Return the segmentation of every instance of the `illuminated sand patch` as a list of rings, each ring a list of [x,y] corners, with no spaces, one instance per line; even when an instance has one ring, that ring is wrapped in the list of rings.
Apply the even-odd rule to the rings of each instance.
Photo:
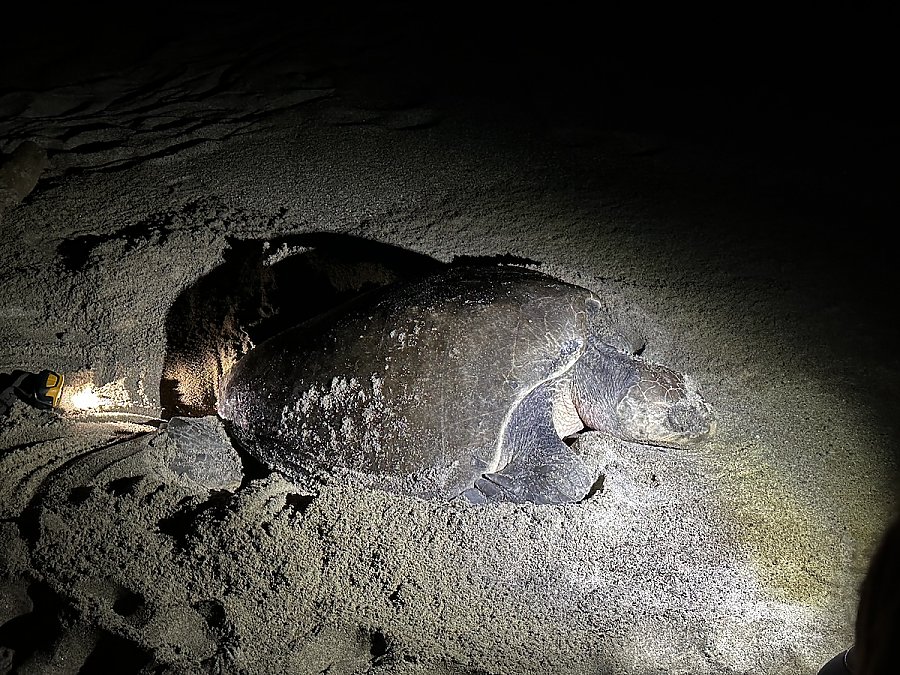
[[[60,407],[65,412],[74,414],[126,409],[133,406],[133,402],[126,386],[124,378],[99,385],[92,381],[92,373],[88,371],[79,371],[68,376],[66,387],[61,398]]]

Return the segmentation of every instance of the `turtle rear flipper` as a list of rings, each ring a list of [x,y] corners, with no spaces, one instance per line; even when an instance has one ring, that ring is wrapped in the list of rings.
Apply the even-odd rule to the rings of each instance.
[[[485,474],[461,495],[472,503],[503,501],[521,503],[556,504],[579,502],[592,490],[595,480],[586,463],[558,437],[551,416],[554,382],[545,382],[525,397],[511,416],[504,435],[504,443],[512,459],[501,471]]]
[[[213,416],[198,418],[172,417],[160,432],[169,441],[164,462],[167,468],[182,482],[209,490],[235,490],[241,483],[243,476],[241,460],[231,443],[219,419]]]

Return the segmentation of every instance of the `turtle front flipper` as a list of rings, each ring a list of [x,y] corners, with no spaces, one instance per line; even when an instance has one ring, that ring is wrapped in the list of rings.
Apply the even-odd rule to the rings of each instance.
[[[486,474],[476,480],[474,486],[464,491],[461,496],[472,503],[480,503],[504,501],[518,503],[556,504],[579,502],[590,492],[595,480],[586,463],[559,438],[552,421],[553,389],[555,382],[545,382],[526,396],[513,412],[504,431],[504,454],[512,458],[501,471]]]
[[[580,502],[590,491],[594,482],[586,464],[561,441],[557,441],[561,449],[543,453],[535,460],[543,463],[532,465],[523,462],[521,466],[512,464],[500,472],[487,474],[476,480],[474,485],[462,494],[469,502],[478,503],[504,501],[518,503],[557,504]]]

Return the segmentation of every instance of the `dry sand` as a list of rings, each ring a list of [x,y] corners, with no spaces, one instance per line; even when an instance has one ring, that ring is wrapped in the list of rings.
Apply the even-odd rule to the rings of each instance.
[[[494,64],[427,62],[425,38],[394,17],[348,19],[329,34],[303,22],[265,23],[210,7],[164,21],[152,40],[80,27],[79,40],[60,40],[64,26],[36,44],[31,28],[7,44],[0,97],[0,152],[9,153],[27,139],[46,150],[50,161],[32,194],[0,215],[0,372],[49,367],[68,374],[71,391],[92,382],[116,414],[54,413],[17,405],[0,429],[0,673],[416,673],[809,674],[850,643],[859,581],[882,530],[896,510],[896,410],[900,380],[888,253],[878,242],[892,182],[876,170],[876,152],[897,138],[847,122],[828,135],[794,134],[788,108],[741,134],[694,136],[626,122],[629,111],[670,104],[673,117],[753,123],[755,111],[734,112],[749,101],[684,93],[672,104],[672,87],[643,83],[581,99],[570,94],[574,79],[533,57]],[[605,476],[603,491],[580,505],[448,505],[333,483],[312,494],[248,462],[240,488],[209,491],[169,471],[158,415],[208,412],[219,368],[257,338],[373,280],[380,283],[458,256],[511,258],[596,291],[647,341],[647,356],[692,375],[719,415],[719,436],[696,451],[663,451],[586,433],[578,446]]]

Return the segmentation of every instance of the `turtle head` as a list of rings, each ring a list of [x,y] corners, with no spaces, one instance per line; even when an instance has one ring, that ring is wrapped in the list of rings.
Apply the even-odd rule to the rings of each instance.
[[[681,446],[709,438],[715,434],[716,422],[714,414],[693,383],[688,377],[661,365],[634,358],[640,379],[628,388],[616,407],[616,413],[622,438],[652,445]]]
[[[573,398],[577,411],[587,427],[606,432],[624,440],[654,445],[679,447],[708,438],[715,434],[716,423],[714,414],[690,378],[666,367],[623,352],[598,340],[589,339],[587,348],[576,366],[573,391]]]

